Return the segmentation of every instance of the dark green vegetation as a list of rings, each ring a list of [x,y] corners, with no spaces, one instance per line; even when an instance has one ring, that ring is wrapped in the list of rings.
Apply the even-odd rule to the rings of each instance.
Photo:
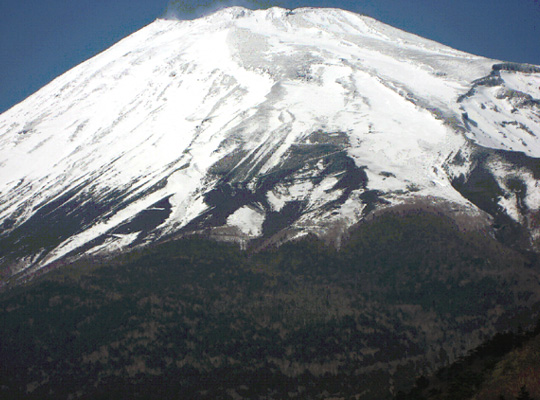
[[[449,366],[441,369],[432,376],[418,378],[414,388],[408,393],[399,393],[395,400],[484,400],[495,399],[500,400],[509,399],[526,400],[540,399],[540,320],[533,331],[525,332],[524,331],[499,333]]]
[[[460,231],[451,220],[440,214],[418,211],[402,215],[387,213],[359,226],[339,252],[312,238],[258,253],[240,252],[237,247],[194,238],[172,242],[130,253],[105,263],[85,261],[49,274],[26,287],[18,287],[3,294],[0,301],[0,397],[18,399],[110,398],[119,399],[228,399],[341,398],[386,399],[401,390],[408,391],[417,376],[452,361],[500,329],[520,323],[527,327],[540,304],[539,269],[535,260],[521,255],[484,234]]]

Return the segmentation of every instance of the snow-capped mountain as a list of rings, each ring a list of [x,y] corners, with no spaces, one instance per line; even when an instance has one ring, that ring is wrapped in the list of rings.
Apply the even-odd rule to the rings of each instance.
[[[252,11],[235,6],[194,21],[158,20],[62,75],[18,105],[0,115],[0,258],[2,279],[38,269],[68,257],[107,254],[161,239],[202,232],[218,239],[269,244],[313,233],[338,244],[347,229],[377,210],[404,204],[432,204],[457,220],[463,227],[486,226],[498,219],[527,229],[527,244],[535,247],[540,218],[540,67],[508,63],[467,54],[385,25],[371,18],[336,9],[303,8],[291,11],[279,8]]]

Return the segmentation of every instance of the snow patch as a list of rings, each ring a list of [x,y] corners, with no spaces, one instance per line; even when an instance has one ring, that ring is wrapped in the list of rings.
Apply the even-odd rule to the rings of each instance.
[[[123,250],[127,246],[134,242],[139,236],[140,232],[133,232],[135,233],[123,234],[113,234],[108,237],[102,244],[94,247],[88,252],[89,255],[93,255],[114,252]]]
[[[268,191],[266,195],[268,201],[273,211],[280,212],[281,210],[285,205],[287,201],[287,199],[283,194],[276,190],[277,191]]]
[[[262,235],[262,226],[265,219],[265,215],[259,211],[253,208],[248,206],[244,206],[236,211],[227,218],[227,225],[236,227],[244,234],[250,237],[257,237]]]

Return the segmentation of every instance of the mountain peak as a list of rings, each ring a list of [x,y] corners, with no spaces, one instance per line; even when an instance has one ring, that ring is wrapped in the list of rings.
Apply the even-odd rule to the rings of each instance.
[[[467,54],[350,12],[315,8],[251,10],[233,6],[186,24],[160,19],[64,74],[26,100],[0,116],[0,239],[4,275],[31,271],[69,257],[105,254],[180,235],[203,233],[214,238],[263,246],[315,233],[337,244],[348,229],[374,212],[412,202],[437,202],[460,218],[467,214],[479,227],[489,223],[486,213],[503,208],[515,223],[525,223],[528,214],[540,209],[540,188],[528,157],[540,157],[539,76],[532,68],[502,67],[494,60]],[[493,210],[485,210],[460,192],[478,164],[478,157],[491,162],[482,167],[494,174]],[[508,166],[496,151],[524,153],[519,171],[521,186],[507,179]],[[483,151],[494,156],[478,155]]]
[[[252,9],[242,6],[222,6],[215,8],[204,10],[197,14],[195,14],[195,9],[191,10],[191,6],[187,6],[171,3],[168,8],[166,15],[171,19],[185,19],[186,13],[196,15],[198,20],[200,18],[214,21],[217,20],[232,21],[246,17],[253,17],[257,19],[268,20],[279,20],[283,22],[289,17],[296,16],[308,17],[311,15],[317,15],[329,17],[348,14],[355,15],[354,13],[336,8],[303,7],[294,9],[288,9],[275,6],[267,8]]]
[[[165,19],[177,19],[182,20],[186,19],[212,17],[213,18],[240,18],[254,11],[244,6],[225,6],[218,4],[216,4],[211,7],[199,7],[177,1],[170,1],[165,14]]]

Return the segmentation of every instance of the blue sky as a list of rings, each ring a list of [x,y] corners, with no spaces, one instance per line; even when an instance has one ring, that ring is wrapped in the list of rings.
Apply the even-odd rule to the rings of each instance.
[[[0,0],[0,113],[19,102],[62,73],[103,50],[162,15],[167,7],[167,0]],[[364,13],[391,25],[440,42],[461,50],[493,58],[540,65],[540,0],[440,0],[344,0],[340,1],[316,0],[272,0],[268,2],[288,8],[308,6],[321,7],[336,7]],[[180,0],[185,4],[194,5],[195,13],[185,14],[186,19],[207,11],[190,0]],[[227,4],[250,5],[249,0],[229,0]],[[205,0],[206,4],[217,2],[210,0]]]

